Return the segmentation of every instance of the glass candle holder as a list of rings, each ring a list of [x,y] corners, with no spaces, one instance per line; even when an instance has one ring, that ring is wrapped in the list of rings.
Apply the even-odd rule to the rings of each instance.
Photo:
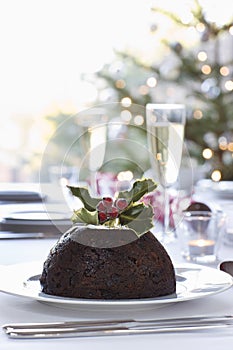
[[[192,262],[198,263],[209,264],[214,263],[218,261],[218,253],[222,239],[224,231],[225,225],[225,214],[220,211],[215,212],[203,211],[188,211],[184,213],[183,219],[181,222],[178,231],[179,238],[181,245],[181,251],[182,255],[187,261]]]

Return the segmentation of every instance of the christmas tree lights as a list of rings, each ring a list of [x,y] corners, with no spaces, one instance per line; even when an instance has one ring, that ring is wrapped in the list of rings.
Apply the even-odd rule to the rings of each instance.
[[[191,12],[184,12],[182,17],[163,9],[153,8],[151,13],[163,15],[183,31],[179,41],[172,42],[168,39],[163,39],[161,43],[165,48],[164,58],[158,63],[155,56],[154,62],[148,63],[138,55],[127,52],[116,52],[116,61],[106,65],[96,74],[94,81],[102,81],[102,87],[99,92],[98,102],[120,101],[125,114],[132,103],[144,106],[148,103],[179,102],[186,104],[188,112],[185,136],[190,155],[206,166],[206,176],[215,181],[224,180],[233,180],[233,49],[233,19],[227,23],[221,24],[209,20],[199,1],[194,0]],[[193,44],[188,45],[181,40],[185,31],[196,38]],[[155,35],[158,28],[157,24],[153,23],[148,31],[148,35]],[[135,123],[145,123],[145,116],[135,117]]]

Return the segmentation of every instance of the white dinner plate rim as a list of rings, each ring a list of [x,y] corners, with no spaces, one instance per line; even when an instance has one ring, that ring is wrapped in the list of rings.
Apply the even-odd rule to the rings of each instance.
[[[31,210],[25,210],[23,211],[15,211],[10,213],[4,217],[4,219],[10,222],[14,222],[18,224],[20,223],[25,224],[29,223],[29,224],[33,222],[33,225],[35,222],[41,224],[53,221],[64,222],[71,222],[70,216],[66,215],[64,212],[60,211],[55,211]],[[40,214],[43,216],[40,219],[35,217]],[[60,216],[59,218],[51,216],[54,215]],[[29,217],[26,216],[29,215]]]
[[[215,182],[211,180],[205,179],[198,181],[197,185],[200,189],[211,190],[216,195],[220,197],[227,198],[232,198],[233,194],[233,181],[223,181]]]
[[[80,299],[76,298],[65,298],[43,294],[39,289],[35,290],[25,287],[25,283],[30,277],[38,275],[41,270],[36,269],[43,266],[43,263],[39,262],[30,262],[4,266],[0,266],[0,291],[11,295],[28,298],[46,303],[53,304],[57,306],[67,306],[70,308],[76,308],[81,306],[90,307],[116,307],[120,306],[129,307],[142,307],[148,305],[153,306],[157,306],[192,300],[202,298],[222,292],[230,288],[233,284],[233,279],[229,274],[211,267],[207,267],[202,265],[192,264],[187,263],[181,264],[175,264],[176,271],[183,270],[192,273],[196,271],[207,276],[211,273],[216,278],[221,276],[222,283],[211,283],[207,280],[207,285],[212,284],[213,289],[206,290],[200,285],[196,287],[197,293],[183,293],[179,297],[171,296],[167,296],[154,298],[134,299],[112,300]],[[35,272],[36,273],[25,273],[24,279],[15,280],[14,288],[9,287],[3,285],[4,279],[2,278],[4,273],[8,276],[8,282],[9,280],[9,273],[18,274],[19,270],[23,268],[25,272],[26,267],[35,268]]]

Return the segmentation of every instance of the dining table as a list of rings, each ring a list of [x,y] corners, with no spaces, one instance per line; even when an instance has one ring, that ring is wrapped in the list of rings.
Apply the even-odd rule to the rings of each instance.
[[[226,288],[219,288],[216,281],[216,291],[205,292],[198,297],[169,302],[160,303],[152,302],[144,303],[139,301],[134,303],[126,302],[121,304],[117,303],[88,302],[78,303],[48,302],[44,299],[36,298],[29,294],[21,295],[14,290],[4,290],[4,281],[8,284],[6,271],[14,271],[27,275],[27,267],[29,271],[35,264],[42,273],[43,264],[52,248],[60,237],[52,235],[20,237],[16,235],[1,237],[0,233],[0,350],[13,350],[28,349],[33,350],[50,349],[89,350],[140,349],[187,349],[202,349],[221,350],[232,349],[233,339],[233,325],[228,327],[190,330],[171,332],[163,332],[143,334],[128,334],[110,335],[58,338],[50,338],[13,339],[6,334],[3,328],[4,324],[35,322],[90,321],[123,320],[127,319],[142,320],[155,320],[202,316],[216,316],[233,315],[233,289],[231,285]],[[218,267],[220,262],[226,260],[233,260],[233,245],[222,242],[219,252],[218,261],[210,266],[195,264],[190,264],[181,256],[179,237],[172,242],[166,244],[165,248],[170,256],[174,266],[190,266],[202,269],[210,269],[210,274],[220,273]],[[232,197],[223,198],[206,186],[197,186],[193,197],[197,200],[205,200],[209,203],[218,203],[221,207],[225,204],[232,204]],[[28,204],[31,209],[34,205],[42,207],[43,202],[39,203]],[[13,278],[14,274],[9,273],[9,279]],[[17,202],[17,206],[26,205]],[[8,208],[15,203],[7,204]],[[7,208],[2,202],[1,207]],[[20,277],[15,275],[16,280]]]

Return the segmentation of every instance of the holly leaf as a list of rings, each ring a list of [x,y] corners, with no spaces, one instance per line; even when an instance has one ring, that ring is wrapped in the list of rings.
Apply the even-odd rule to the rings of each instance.
[[[82,202],[84,206],[88,211],[95,211],[97,205],[100,200],[99,198],[92,198],[89,193],[88,189],[84,187],[79,187],[67,186],[70,190],[74,196],[78,197]]]
[[[145,194],[153,191],[158,185],[151,179],[142,179],[134,182],[131,190],[127,191],[123,191],[119,193],[118,198],[125,198],[128,204],[126,208],[119,212],[117,218],[111,219],[107,207],[105,209],[107,217],[107,220],[101,223],[110,227],[114,227],[117,225],[126,226],[133,230],[136,234],[139,237],[150,230],[153,226],[152,217],[153,219],[153,209],[151,206],[147,206],[143,203],[137,203]],[[89,193],[88,189],[84,187],[79,187],[67,186],[74,196],[78,197],[82,202],[84,207],[78,210],[75,210],[71,219],[74,223],[82,223],[96,225],[100,225],[97,205],[101,199],[99,198],[92,198]]]
[[[128,202],[129,203],[134,203],[141,199],[145,194],[151,192],[157,187],[157,183],[156,183],[151,179],[145,179],[147,178],[140,180],[136,180],[133,185],[132,189],[128,191],[123,191],[119,193],[118,198],[125,198]]]
[[[99,225],[98,214],[97,212],[89,211],[85,208],[82,208],[78,210],[74,210],[74,212],[71,219],[73,223],[86,223],[94,225]]]
[[[153,226],[153,220],[152,222],[153,214],[153,209],[150,205],[146,207],[144,203],[140,203],[130,207],[129,209],[120,214],[119,219],[120,223],[122,226],[126,226],[134,230],[138,237],[139,237],[150,230]]]

